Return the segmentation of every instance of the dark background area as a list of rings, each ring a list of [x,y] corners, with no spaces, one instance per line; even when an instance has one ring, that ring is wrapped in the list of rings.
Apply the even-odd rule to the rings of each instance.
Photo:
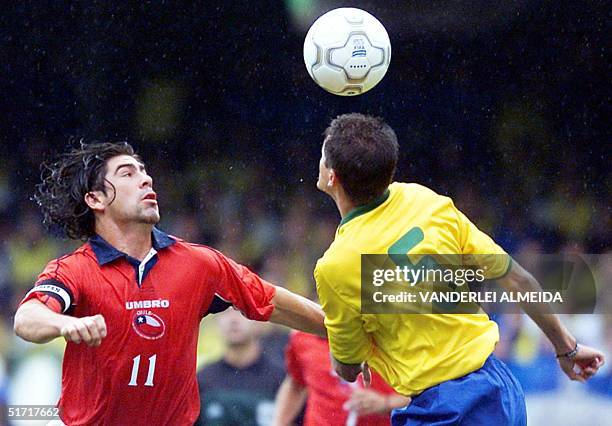
[[[247,165],[256,168],[272,211],[294,192],[313,190],[322,132],[332,117],[353,110],[384,116],[396,130],[403,150],[397,178],[420,182],[455,197],[465,197],[495,210],[495,223],[513,235],[544,234],[549,250],[556,250],[564,238],[557,224],[532,211],[557,196],[569,212],[586,197],[590,207],[588,227],[576,237],[592,251],[601,251],[609,244],[609,147],[607,130],[609,62],[606,56],[609,9],[605,2],[507,2],[499,6],[482,1],[470,2],[371,2],[359,3],[386,24],[392,41],[392,62],[386,78],[372,91],[356,98],[341,98],[324,92],[310,80],[304,68],[301,49],[305,32],[291,14],[295,1],[284,4],[276,1],[180,3],[144,2],[136,6],[101,1],[77,4],[29,1],[6,7],[2,15],[3,100],[2,104],[2,168],[12,192],[1,219],[14,225],[19,212],[29,208],[40,160],[79,140],[130,140],[145,157],[153,174],[170,170],[175,184],[181,184],[181,173],[229,160],[238,172]],[[163,207],[167,210],[190,208],[188,199]],[[320,2],[323,12],[334,2]]]

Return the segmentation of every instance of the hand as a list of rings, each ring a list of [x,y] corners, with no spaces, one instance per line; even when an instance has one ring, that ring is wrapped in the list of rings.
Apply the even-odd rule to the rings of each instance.
[[[561,368],[568,377],[572,380],[584,382],[594,375],[605,362],[604,355],[599,351],[584,345],[578,345],[578,351],[574,359],[569,359],[565,357],[557,358]],[[579,371],[574,370],[577,364]]]
[[[343,408],[348,411],[353,410],[357,412],[359,416],[377,413],[385,413],[391,410],[388,405],[386,396],[373,390],[357,388],[353,390],[350,399],[344,404]]]
[[[60,333],[65,339],[68,342],[72,342],[78,344],[83,342],[89,346],[100,346],[101,342],[107,335],[107,329],[103,315],[98,315],[78,318],[67,316],[66,315],[67,323],[62,326]]]

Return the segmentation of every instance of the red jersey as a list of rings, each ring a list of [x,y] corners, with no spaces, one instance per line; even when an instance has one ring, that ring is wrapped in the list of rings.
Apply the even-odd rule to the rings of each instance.
[[[308,390],[308,397],[304,421],[305,426],[335,425],[342,426],[346,425],[349,413],[342,407],[348,400],[354,385],[350,384],[339,377],[333,370],[330,359],[329,346],[326,339],[302,332],[292,332],[286,350],[286,357],[287,371],[291,378]],[[359,417],[357,424],[361,426],[390,425],[390,414],[385,415],[371,415]],[[393,389],[377,374],[372,370],[372,378],[371,389],[386,394],[394,393]],[[362,387],[360,380],[358,386]]]
[[[121,425],[192,425],[198,417],[200,406],[196,376],[196,354],[200,320],[209,313],[219,312],[233,305],[249,319],[268,320],[274,308],[271,301],[275,293],[275,288],[244,267],[211,248],[178,240],[154,228],[153,233],[153,249],[141,263],[119,251],[97,236],[72,253],[49,263],[24,301],[35,297],[57,310],[78,317],[102,314],[107,324],[107,336],[98,347],[68,343],[64,354],[62,374],[62,393],[59,401],[60,417],[68,425]]]

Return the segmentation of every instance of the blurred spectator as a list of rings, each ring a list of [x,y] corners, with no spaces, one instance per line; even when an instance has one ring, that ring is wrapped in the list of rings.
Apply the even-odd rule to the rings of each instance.
[[[48,260],[55,257],[59,254],[59,247],[56,241],[46,234],[42,226],[41,219],[38,214],[32,211],[27,211],[21,216],[18,228],[20,232],[13,235],[13,237],[8,243],[8,255],[12,262],[12,279],[18,291],[23,292],[31,288],[36,279],[38,273],[43,270]]]
[[[276,365],[261,348],[259,323],[247,320],[236,310],[231,308],[217,315],[218,326],[227,346],[223,359],[201,369],[198,375],[198,380],[201,402],[201,412],[197,425],[224,425],[265,426],[270,424],[274,414],[274,397],[284,375],[283,369]]]

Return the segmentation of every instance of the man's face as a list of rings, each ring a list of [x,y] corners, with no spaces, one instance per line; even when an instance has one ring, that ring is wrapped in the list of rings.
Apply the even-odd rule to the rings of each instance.
[[[144,165],[132,156],[126,155],[119,155],[108,160],[106,164],[107,170],[105,177],[106,194],[103,198],[105,202],[104,213],[115,221],[124,223],[131,222],[145,224],[158,224],[160,217],[156,195],[152,187],[152,179],[146,172]]]
[[[325,154],[325,141],[322,147],[321,158],[319,164],[319,173],[317,183],[317,188],[323,192],[327,192],[330,175],[330,169],[325,165],[326,161]]]
[[[221,333],[229,346],[241,346],[259,337],[258,322],[247,320],[237,309],[230,308],[218,314],[217,315],[217,322]]]

